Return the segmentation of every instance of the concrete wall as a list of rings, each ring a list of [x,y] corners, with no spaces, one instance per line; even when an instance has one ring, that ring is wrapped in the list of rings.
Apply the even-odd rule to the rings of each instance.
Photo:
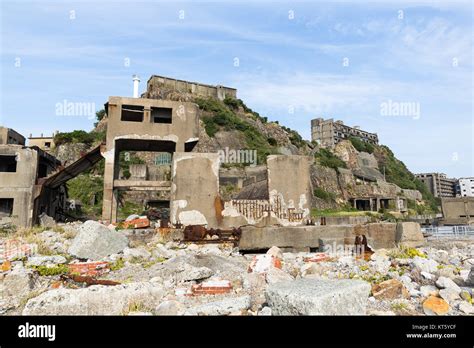
[[[200,83],[181,80],[160,76],[154,75],[147,81],[147,95],[155,97],[157,94],[157,90],[162,89],[177,91],[181,93],[190,93],[198,96],[207,97],[211,97],[222,100],[227,96],[235,98],[237,97],[237,89],[221,86],[214,86]]]
[[[443,218],[442,222],[445,224],[461,224],[472,223],[474,220],[474,197],[461,197],[459,198],[442,198],[441,202],[443,214]]]
[[[17,162],[16,172],[0,172],[0,198],[14,199],[13,204],[12,220],[13,224],[23,226],[31,226],[33,218],[33,192],[37,173],[38,151],[18,145],[0,145],[0,155],[9,155],[16,156]]]
[[[312,192],[312,187],[310,177],[310,169],[311,161],[310,157],[304,156],[298,156],[272,155],[267,157],[268,179],[268,185],[270,200],[270,204],[275,204],[278,200],[283,210],[289,211],[286,219],[282,216],[278,217],[282,225],[299,224],[310,216]],[[302,221],[295,223],[287,220],[292,220],[290,216],[292,212],[298,214],[302,214]]]
[[[36,146],[45,151],[54,149],[55,147],[54,138],[52,137],[36,137],[38,138],[30,137],[32,138],[28,138],[28,146]],[[49,143],[49,146],[47,146],[47,143]]]
[[[175,153],[173,158],[172,171],[172,181],[170,211],[170,216],[172,224],[180,223],[184,225],[206,225],[211,228],[219,226],[220,213],[216,208],[216,200],[220,201],[219,194],[219,155],[216,153]]]
[[[298,226],[276,227],[262,227],[246,226],[242,227],[242,236],[238,246],[242,250],[252,250],[267,249],[273,246],[277,246],[281,248],[307,250],[320,247],[320,242],[324,240],[329,243],[335,242],[337,244],[354,244],[356,235],[366,235],[370,246],[376,249],[383,248],[392,248],[396,246],[397,228],[397,223],[372,223],[374,224],[358,225],[320,226]]]
[[[14,144],[15,145],[25,145],[25,137],[18,133],[12,129],[4,127],[0,127],[0,145]]]

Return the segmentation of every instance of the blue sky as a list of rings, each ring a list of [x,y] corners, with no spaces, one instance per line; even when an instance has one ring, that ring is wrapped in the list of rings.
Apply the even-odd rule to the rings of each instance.
[[[1,47],[0,124],[13,128],[26,135],[92,128],[93,121],[86,115],[66,116],[57,114],[56,105],[65,101],[94,103],[99,109],[110,95],[129,96],[132,92],[132,74],[138,74],[142,79],[140,91],[145,89],[147,79],[153,74],[234,87],[246,104],[259,113],[299,131],[305,139],[310,139],[310,120],[316,117],[333,118],[378,133],[381,143],[388,145],[413,172],[439,171],[455,177],[474,176],[473,84],[472,57],[473,30],[471,1],[335,1],[329,2],[311,1],[104,1],[99,4],[92,1],[20,1],[4,0],[1,4]],[[385,115],[381,114],[381,104],[388,101],[418,105],[421,114]]]

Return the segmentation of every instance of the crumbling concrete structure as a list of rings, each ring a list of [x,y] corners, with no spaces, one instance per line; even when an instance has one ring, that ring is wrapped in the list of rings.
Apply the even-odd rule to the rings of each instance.
[[[3,127],[0,126],[0,145],[9,145],[7,144],[16,145],[25,145],[25,137],[20,134],[14,130],[9,128]]]
[[[189,95],[201,97],[211,97],[216,99],[223,100],[227,97],[237,98],[237,91],[236,89],[219,85],[215,86],[194,82],[185,81],[156,75],[150,77],[147,83],[147,90],[143,97],[147,98],[176,100],[176,98],[183,98],[183,96]]]
[[[63,210],[65,202],[66,194],[64,187],[59,187],[55,190],[42,191],[40,182],[45,178],[56,170],[60,166],[60,162],[55,158],[37,147],[27,147],[20,145],[0,145],[0,218],[11,219],[12,224],[20,226],[30,226],[37,223],[39,216],[42,212],[55,218],[57,213]]]
[[[105,106],[108,118],[106,150],[104,154],[105,160],[103,207],[103,219],[112,222],[117,222],[118,192],[127,190],[152,191],[171,191],[171,182],[167,180],[158,181],[143,180],[143,174],[140,180],[124,180],[119,178],[120,166],[119,156],[121,152],[132,151],[144,151],[165,152],[172,155],[176,152],[190,152],[194,147],[199,139],[199,110],[196,104],[188,102],[178,102],[174,101],[140,98],[110,97],[108,102]]]
[[[460,197],[458,198],[442,198],[441,203],[443,215],[442,223],[446,225],[469,224],[474,222],[474,197]]]
[[[341,121],[335,121],[331,119],[324,120],[323,118],[319,118],[311,120],[311,128],[312,140],[317,142],[321,147],[333,148],[339,142],[352,136],[356,137],[365,142],[373,144],[378,144],[378,137],[376,133],[372,133],[362,130],[357,126],[351,127],[346,125]]]

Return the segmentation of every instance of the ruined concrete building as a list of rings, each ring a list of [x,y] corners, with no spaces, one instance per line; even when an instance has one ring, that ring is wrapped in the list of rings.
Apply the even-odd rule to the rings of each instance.
[[[42,134],[38,136],[33,137],[31,133],[28,138],[28,145],[31,146],[36,146],[40,148],[41,150],[45,151],[49,151],[55,149],[54,134],[51,136],[45,136]]]
[[[1,127],[0,132],[1,136],[0,151],[0,219],[10,219],[13,225],[30,226],[37,223],[39,215],[43,213],[59,219],[59,214],[64,209],[66,194],[65,188],[60,186],[51,191],[42,186],[41,181],[54,172],[61,164],[57,159],[35,146],[28,147],[24,146],[25,138],[13,130]]]
[[[362,130],[357,126],[351,127],[346,125],[341,121],[335,121],[331,119],[316,118],[311,121],[311,129],[312,141],[316,141],[321,146],[327,148],[334,148],[334,146],[342,140],[347,139],[352,136],[360,139],[365,142],[373,144],[378,144],[378,137],[376,133],[372,133]]]
[[[138,191],[147,195],[149,201],[162,208],[169,209],[170,222],[175,225],[205,225],[209,227],[228,227],[246,224],[265,224],[269,223],[290,224],[300,224],[309,216],[311,203],[311,184],[309,178],[309,158],[302,156],[268,156],[263,195],[224,201],[220,194],[219,170],[220,166],[220,157],[218,153],[200,153],[192,152],[199,140],[199,107],[191,101],[193,97],[210,97],[222,100],[228,96],[235,98],[237,94],[236,89],[220,86],[213,86],[156,76],[152,76],[148,81],[147,90],[140,98],[110,97],[106,109],[108,119],[106,148],[103,154],[105,162],[103,210],[103,220],[117,222],[117,210],[120,198],[120,192]],[[152,152],[159,155],[160,161],[169,166],[170,175],[166,176],[154,167],[141,164],[130,166],[131,177],[125,178],[121,175],[120,162],[126,160],[128,151],[143,152]],[[288,177],[300,177],[298,181],[288,185]]]
[[[422,181],[434,197],[455,197],[456,188],[456,184],[457,180],[449,178],[445,174],[441,173],[422,173],[418,174],[415,174],[415,177]]]

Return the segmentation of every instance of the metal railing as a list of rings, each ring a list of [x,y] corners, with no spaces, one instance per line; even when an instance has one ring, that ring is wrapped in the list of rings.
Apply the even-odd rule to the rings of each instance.
[[[474,226],[464,225],[459,225],[455,226],[442,226],[422,227],[421,230],[422,232],[430,235],[430,237],[438,238],[443,237],[474,237]]]

